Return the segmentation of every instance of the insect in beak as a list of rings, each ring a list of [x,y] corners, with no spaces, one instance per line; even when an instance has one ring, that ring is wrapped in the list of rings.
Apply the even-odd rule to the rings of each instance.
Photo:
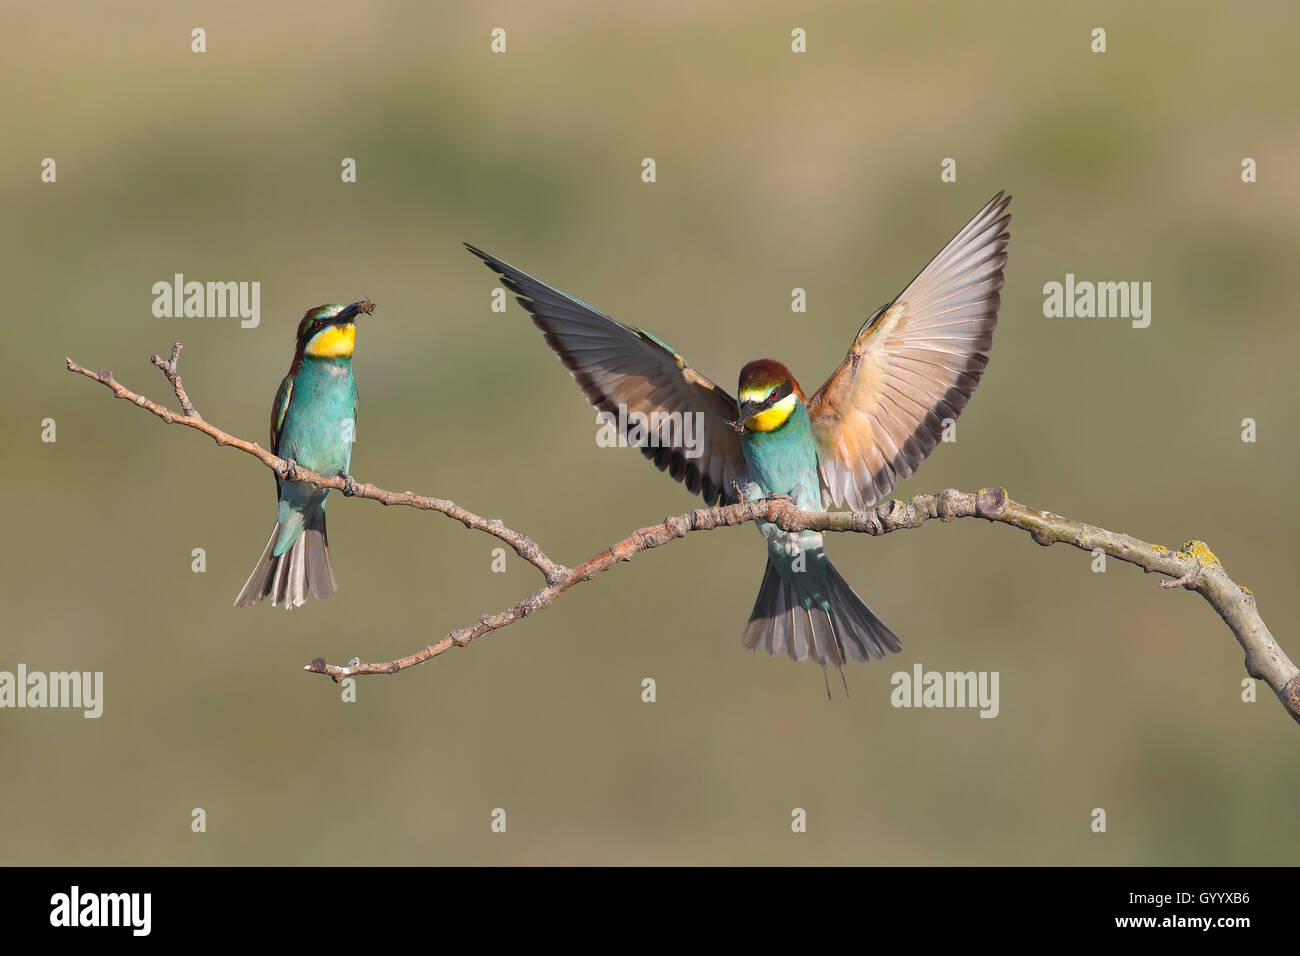
[[[371,300],[366,299],[355,303],[344,308],[338,313],[329,319],[331,324],[343,324],[352,320],[359,314],[372,314],[376,305]]]

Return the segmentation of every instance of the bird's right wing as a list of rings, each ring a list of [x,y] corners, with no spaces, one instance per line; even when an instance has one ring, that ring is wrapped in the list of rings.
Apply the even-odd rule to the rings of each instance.
[[[483,260],[516,295],[593,406],[612,417],[621,434],[658,467],[712,504],[737,500],[732,484],[744,488],[747,471],[737,432],[727,423],[735,418],[738,409],[732,396],[687,365],[670,347],[647,332],[627,326],[467,243],[468,250]],[[649,424],[642,435],[637,434],[635,412]]]
[[[291,402],[294,382],[294,376],[290,373],[283,380],[276,394],[271,411],[269,450],[274,454],[279,454],[279,441],[288,409]],[[280,478],[277,473],[276,477],[277,491],[280,485]]]
[[[277,392],[271,412],[270,435],[270,449],[273,453],[278,454],[279,439],[292,396],[293,386],[293,375],[288,375],[283,380]]]

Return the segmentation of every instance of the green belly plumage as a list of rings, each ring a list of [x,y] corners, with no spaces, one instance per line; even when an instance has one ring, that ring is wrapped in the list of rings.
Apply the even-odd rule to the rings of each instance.
[[[276,453],[320,474],[332,475],[349,469],[356,424],[355,415],[356,390],[349,359],[305,360],[295,377]],[[281,527],[273,554],[277,556],[286,552],[319,513],[323,513],[328,491],[301,482],[281,482],[278,517]]]

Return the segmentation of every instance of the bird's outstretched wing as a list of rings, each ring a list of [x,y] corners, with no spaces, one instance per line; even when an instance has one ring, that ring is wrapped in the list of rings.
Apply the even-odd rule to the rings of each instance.
[[[972,394],[987,363],[1000,301],[1010,216],[1004,214],[1011,197],[998,193],[935,257],[891,304],[877,311],[860,330],[845,360],[808,403],[818,441],[823,500],[826,506],[846,504],[858,510],[871,506],[894,489],[900,478],[910,477],[940,440],[945,419],[956,419]]]
[[[616,426],[629,443],[639,445],[644,455],[711,505],[736,501],[734,485],[745,487],[747,470],[737,434],[727,423],[737,415],[735,398],[687,365],[669,346],[648,333],[623,324],[467,243],[466,248],[485,262],[515,294],[594,407],[633,427]],[[649,424],[643,436],[637,435],[635,412]],[[691,443],[700,454],[688,457]]]

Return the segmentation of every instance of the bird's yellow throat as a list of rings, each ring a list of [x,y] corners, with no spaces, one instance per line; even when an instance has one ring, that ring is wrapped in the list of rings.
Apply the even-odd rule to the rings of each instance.
[[[751,417],[743,424],[749,430],[761,432],[770,432],[782,426],[793,412],[797,399],[796,395],[792,393],[769,408]]]
[[[315,358],[327,358],[350,357],[354,351],[356,328],[353,323],[340,326],[333,326],[322,331],[312,338],[305,351],[306,355]]]

